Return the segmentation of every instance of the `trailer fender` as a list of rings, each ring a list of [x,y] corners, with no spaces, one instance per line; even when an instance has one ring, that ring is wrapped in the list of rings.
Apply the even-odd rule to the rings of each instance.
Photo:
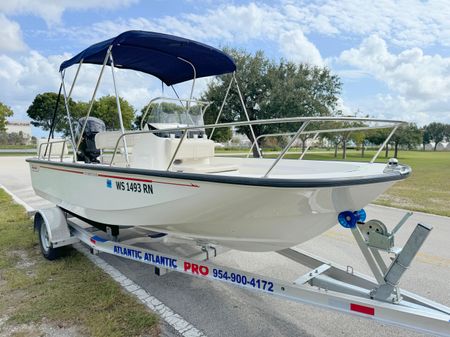
[[[43,225],[47,226],[46,227],[50,242],[54,248],[65,246],[72,244],[79,241],[79,240],[71,235],[67,222],[65,214],[59,207],[52,207],[38,210],[35,214],[34,219],[34,229],[37,230]]]

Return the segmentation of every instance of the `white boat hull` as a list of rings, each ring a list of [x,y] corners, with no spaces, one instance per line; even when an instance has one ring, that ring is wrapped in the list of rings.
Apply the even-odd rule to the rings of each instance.
[[[294,246],[319,235],[336,224],[338,215],[341,211],[361,209],[389,187],[393,181],[347,186],[299,188],[295,187],[284,187],[248,186],[235,184],[170,178],[157,176],[119,173],[113,172],[106,167],[96,166],[95,170],[89,169],[89,165],[56,165],[50,161],[30,162],[33,187],[37,194],[74,214],[103,224],[144,227],[156,231],[194,239],[200,242],[207,242],[241,250],[256,251],[272,251]]]

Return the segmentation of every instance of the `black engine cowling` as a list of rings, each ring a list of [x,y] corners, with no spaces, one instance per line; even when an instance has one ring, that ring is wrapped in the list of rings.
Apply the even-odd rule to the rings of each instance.
[[[87,121],[86,126],[82,135],[81,134],[82,127],[86,120],[86,117],[84,117],[79,119],[77,124],[76,131],[76,139],[78,140],[82,138],[77,154],[77,160],[86,162],[87,163],[99,163],[98,157],[101,155],[100,150],[97,149],[95,145],[95,135],[100,132],[106,131],[105,123],[100,119],[93,117],[87,117]]]

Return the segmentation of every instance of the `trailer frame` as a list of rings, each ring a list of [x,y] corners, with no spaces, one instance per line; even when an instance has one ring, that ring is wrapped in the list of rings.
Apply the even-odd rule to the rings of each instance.
[[[70,215],[58,206],[37,211],[35,218],[35,229],[46,232],[50,242],[51,257],[57,256],[56,252],[64,246],[80,241],[89,247],[92,254],[105,253],[121,257],[153,266],[157,275],[162,275],[168,272],[178,272],[199,278],[231,284],[252,291],[325,308],[415,330],[433,335],[450,336],[450,308],[412,293],[402,290],[398,286],[398,281],[409,265],[403,265],[404,261],[412,260],[431,229],[428,225],[418,224],[404,248],[369,246],[369,240],[364,239],[358,226],[351,228],[357,242],[371,268],[379,268],[380,275],[374,279],[354,271],[349,267],[345,268],[334,263],[300,250],[291,248],[276,252],[287,258],[311,269],[309,272],[290,282],[234,268],[222,266],[211,261],[221,251],[221,247],[201,243],[201,252],[194,256],[178,256],[124,242],[117,242],[116,238],[105,234],[100,234],[98,229]],[[380,248],[395,254],[395,258],[390,266],[383,266],[377,255]],[[407,214],[395,228],[396,232],[411,214]],[[129,241],[134,243],[153,239],[146,237]],[[384,233],[387,239],[396,233]],[[426,232],[423,236],[420,231]]]

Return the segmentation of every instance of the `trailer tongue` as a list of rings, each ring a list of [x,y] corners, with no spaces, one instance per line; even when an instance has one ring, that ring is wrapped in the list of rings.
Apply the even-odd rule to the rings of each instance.
[[[58,258],[60,247],[80,241],[89,246],[94,254],[101,252],[114,255],[153,266],[158,275],[174,271],[209,280],[223,282],[251,290],[347,313],[440,336],[450,336],[450,308],[398,288],[399,281],[430,232],[432,228],[422,224],[418,224],[403,248],[394,247],[394,237],[396,232],[411,214],[407,213],[390,234],[382,223],[376,226],[373,219],[367,222],[362,221],[365,214],[355,212],[354,217],[347,217],[348,222],[340,221],[343,226],[350,228],[374,275],[376,280],[354,272],[350,267],[345,268],[302,251],[294,249],[285,249],[277,252],[281,255],[311,269],[308,273],[290,282],[218,265],[210,261],[220,253],[222,248],[209,245],[199,245],[199,253],[188,257],[166,254],[166,250],[155,250],[143,248],[136,242],[163,242],[159,238],[155,240],[148,236],[136,235],[122,242],[118,242],[79,219],[69,217],[62,209],[57,207],[38,211],[35,216],[35,228],[39,231],[41,248],[45,256],[50,259]],[[385,251],[394,255],[392,262],[388,267],[381,258],[380,251]]]

